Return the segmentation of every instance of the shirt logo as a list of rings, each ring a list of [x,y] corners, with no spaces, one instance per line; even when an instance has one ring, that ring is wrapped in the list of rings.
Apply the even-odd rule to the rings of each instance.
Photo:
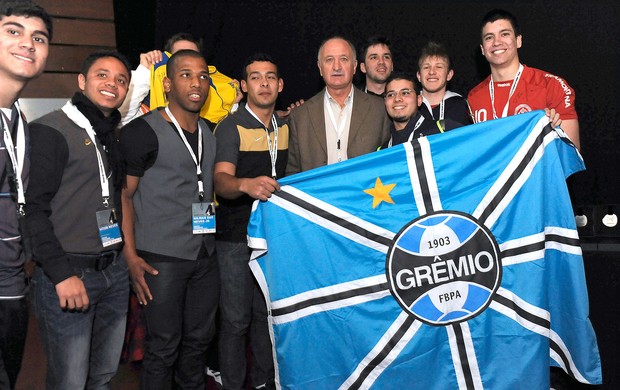
[[[525,104],[520,104],[515,108],[514,115],[522,114],[524,113],[531,112],[532,110],[532,109],[529,105]]]

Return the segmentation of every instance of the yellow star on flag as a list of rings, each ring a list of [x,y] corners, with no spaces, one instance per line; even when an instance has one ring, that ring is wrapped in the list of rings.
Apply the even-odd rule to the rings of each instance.
[[[389,203],[394,204],[394,202],[389,194],[392,189],[396,186],[396,183],[392,184],[384,185],[379,177],[377,177],[374,188],[366,189],[365,188],[364,192],[372,196],[373,196],[373,206],[372,204],[373,209],[377,207],[381,202],[385,202]]]

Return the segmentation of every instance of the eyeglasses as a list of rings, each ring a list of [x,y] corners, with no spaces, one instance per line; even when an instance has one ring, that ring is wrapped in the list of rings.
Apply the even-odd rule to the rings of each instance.
[[[409,97],[411,95],[415,93],[416,92],[410,89],[402,89],[399,91],[389,91],[385,93],[385,99],[393,99],[397,97],[395,96],[399,96],[403,98]]]

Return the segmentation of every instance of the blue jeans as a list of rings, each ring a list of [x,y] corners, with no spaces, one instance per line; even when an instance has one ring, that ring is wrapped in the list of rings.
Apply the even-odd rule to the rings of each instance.
[[[46,389],[109,389],[111,380],[117,370],[124,338],[128,305],[129,283],[127,265],[123,257],[119,256],[105,270],[99,271],[89,268],[74,268],[75,272],[84,283],[90,302],[89,308],[84,312],[62,310],[54,285],[40,267],[36,268],[32,281],[34,289],[33,300],[33,309],[37,318],[47,360]]]
[[[219,284],[216,255],[208,256],[203,248],[196,261],[158,261],[157,255],[140,253],[144,259],[159,271],[156,276],[145,274],[145,278],[153,298],[144,308],[147,332],[145,343],[145,351],[141,374],[141,388],[146,390],[169,389],[173,379],[178,387],[185,390],[190,389],[205,390],[205,373],[206,351],[215,334],[215,319],[219,298]]]
[[[265,384],[269,387],[273,386],[274,376],[274,371],[272,349],[268,330],[267,313],[265,300],[249,268],[250,250],[246,243],[227,242],[218,240],[216,244],[221,281],[219,347],[220,370],[224,389],[229,390],[245,389],[244,384],[247,366],[246,357],[246,340],[249,335],[253,357],[250,375],[253,388]]]

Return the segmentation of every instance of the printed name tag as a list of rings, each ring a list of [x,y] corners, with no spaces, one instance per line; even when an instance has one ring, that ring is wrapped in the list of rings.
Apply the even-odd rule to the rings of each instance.
[[[122,242],[121,232],[118,224],[116,216],[115,209],[108,209],[106,210],[97,211],[96,214],[97,222],[101,241],[104,248],[113,245],[117,243]]]
[[[212,202],[204,202],[200,203],[192,203],[192,224],[193,234],[215,233],[216,231],[215,204]]]

